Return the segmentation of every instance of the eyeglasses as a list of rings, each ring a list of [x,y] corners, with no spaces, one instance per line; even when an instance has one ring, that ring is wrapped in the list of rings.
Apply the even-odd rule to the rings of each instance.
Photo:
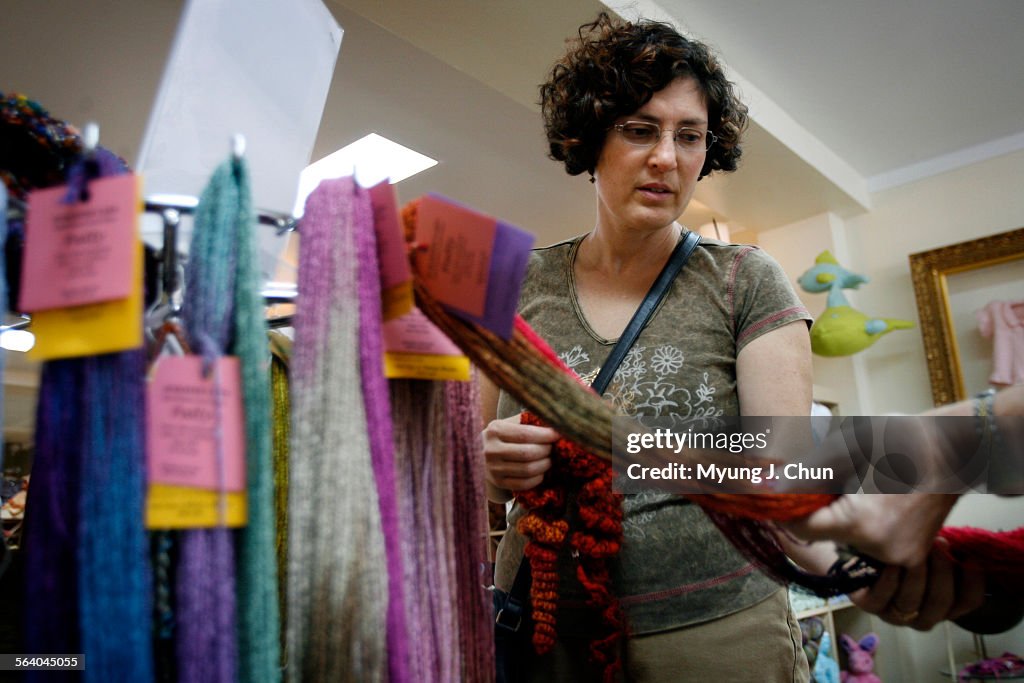
[[[611,126],[623,137],[626,142],[639,147],[652,147],[661,141],[663,131],[658,124],[652,122],[638,121],[628,121]],[[694,153],[706,151],[717,141],[717,137],[710,131],[704,132],[694,128],[682,127],[670,132],[679,151],[690,153]]]

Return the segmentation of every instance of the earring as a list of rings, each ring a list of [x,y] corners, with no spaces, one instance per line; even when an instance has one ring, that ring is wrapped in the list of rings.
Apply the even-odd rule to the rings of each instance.
[[[591,174],[589,177],[589,181],[591,184],[595,183],[595,177]]]

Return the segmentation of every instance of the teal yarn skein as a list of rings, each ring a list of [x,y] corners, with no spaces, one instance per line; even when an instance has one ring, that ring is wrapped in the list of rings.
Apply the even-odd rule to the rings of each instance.
[[[280,680],[280,625],[275,528],[275,513],[271,426],[272,420],[269,349],[257,243],[254,232],[257,225],[252,209],[248,172],[243,159],[231,161],[240,191],[239,220],[236,246],[238,259],[235,283],[234,336],[232,352],[240,359],[245,412],[246,468],[249,523],[241,532],[238,546],[237,601],[239,612],[239,672],[241,682],[271,683]]]

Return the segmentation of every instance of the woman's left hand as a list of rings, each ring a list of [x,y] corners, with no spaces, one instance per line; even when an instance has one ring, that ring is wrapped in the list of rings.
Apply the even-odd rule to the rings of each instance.
[[[850,594],[851,601],[863,610],[877,615],[886,622],[923,631],[929,630],[941,621],[959,617],[980,607],[984,600],[985,585],[983,572],[976,565],[954,563],[945,551],[946,540],[940,538],[936,541],[924,562],[911,567],[887,566],[873,586]]]

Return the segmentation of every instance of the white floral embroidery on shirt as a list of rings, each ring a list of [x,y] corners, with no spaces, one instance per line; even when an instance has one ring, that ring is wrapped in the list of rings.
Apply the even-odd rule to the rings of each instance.
[[[655,372],[664,375],[677,372],[683,365],[684,357],[682,351],[670,345],[663,345],[654,350],[651,362],[651,365]]]
[[[612,402],[618,413],[626,415],[642,414],[651,418],[670,418],[675,428],[701,422],[703,427],[723,414],[725,410],[715,404],[716,387],[710,383],[709,372],[702,373],[702,382],[692,390],[674,383],[685,364],[685,357],[681,349],[666,343],[651,350],[644,346],[634,346],[623,360],[604,396]],[[587,367],[590,362],[589,354],[579,344],[558,355],[561,360],[590,384],[601,368]]]
[[[576,370],[576,366],[590,361],[589,355],[583,350],[581,345],[576,345],[570,350],[559,355],[559,358],[571,369]]]
[[[698,404],[713,401],[712,397],[716,390],[715,388],[710,386],[707,384],[709,377],[708,373],[706,371],[703,375],[703,383],[697,388]]]
[[[651,418],[670,418],[675,428],[697,422],[704,424],[724,413],[723,409],[715,405],[714,396],[717,388],[709,384],[709,373],[703,373],[701,383],[692,391],[687,387],[681,387],[673,381],[685,363],[685,357],[681,350],[671,345],[662,345],[652,351],[650,365],[653,376],[649,376],[644,358],[647,347],[637,347],[635,356],[631,353],[623,363],[624,371],[617,372],[610,394],[618,410],[627,415],[641,414]]]
[[[643,358],[643,354],[647,347],[635,346],[627,353],[614,377],[619,378],[627,378],[631,377],[640,378],[646,374],[646,364]]]
[[[719,425],[722,421],[715,419],[723,414],[723,410],[714,406],[714,401],[713,397],[716,391],[716,388],[708,384],[709,375],[706,371],[703,375],[703,382],[696,388],[696,402],[692,404],[688,404],[691,410],[692,421],[702,421],[702,426],[715,425]]]

